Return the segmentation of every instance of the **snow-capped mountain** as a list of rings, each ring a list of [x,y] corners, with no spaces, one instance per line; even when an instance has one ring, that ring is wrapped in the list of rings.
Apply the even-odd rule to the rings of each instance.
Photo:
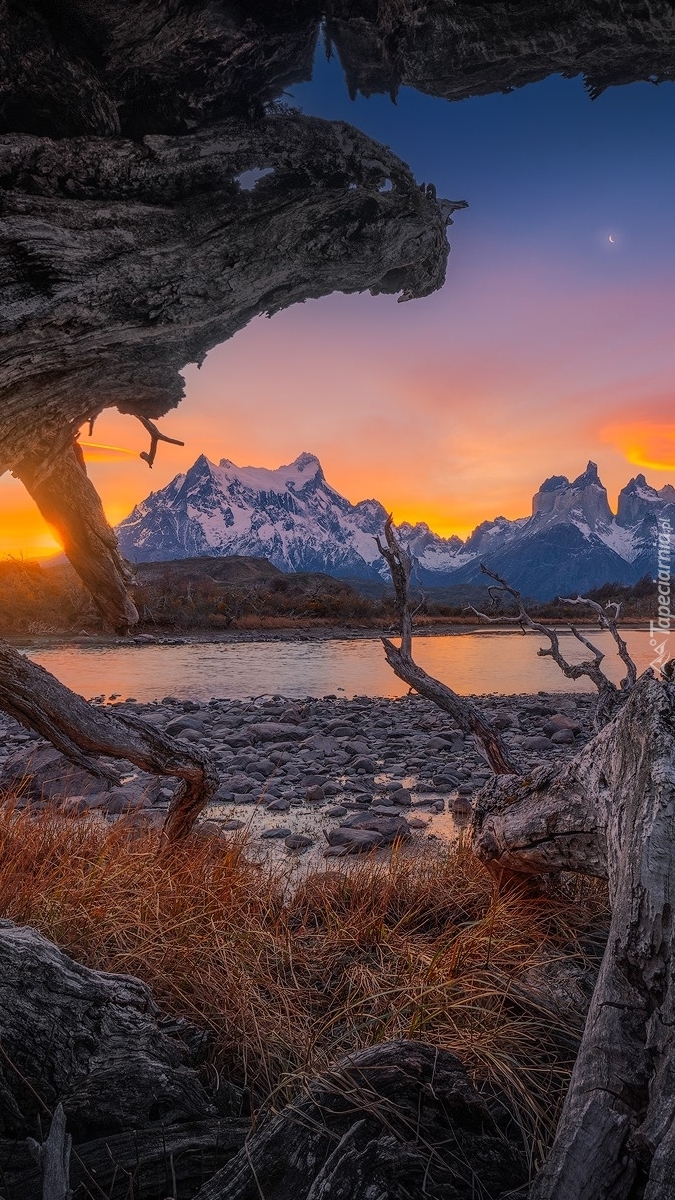
[[[178,475],[168,486],[146,498],[118,528],[121,550],[131,561],[153,561],[210,555],[261,555],[284,571],[321,571],[341,577],[378,577],[381,561],[374,537],[382,531],[387,514],[375,499],[353,505],[327,484],[318,458],[304,452],[292,463],[274,470],[254,467],[240,468],[225,458],[217,466],[201,455],[185,475]]]
[[[274,470],[254,467],[241,468],[224,458],[217,466],[201,455],[190,469],[137,506],[117,530],[122,551],[131,561],[158,561],[191,557],[236,555],[264,557],[284,571],[321,571],[339,577],[389,579],[374,538],[382,533],[387,512],[376,499],[352,504],[327,483],[318,458],[304,452],[292,463]],[[607,582],[631,583],[646,574],[656,575],[657,518],[668,516],[675,531],[675,488],[669,484],[657,491],[639,474],[620,492],[617,516],[612,512],[595,464],[589,462],[585,472],[571,482],[564,476],[549,477],[534,496],[531,516],[513,520],[500,516],[480,524],[465,542],[457,536],[442,538],[423,523],[399,525],[399,533],[413,555],[417,581],[423,586],[485,583],[481,561],[504,576],[527,595],[544,599],[591,588]]]

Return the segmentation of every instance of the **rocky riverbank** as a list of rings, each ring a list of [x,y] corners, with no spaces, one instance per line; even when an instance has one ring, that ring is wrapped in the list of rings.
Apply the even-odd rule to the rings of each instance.
[[[160,703],[113,702],[118,712],[140,716],[176,738],[201,745],[215,760],[222,776],[219,790],[200,820],[201,827],[223,837],[235,836],[243,829],[261,854],[303,857],[303,866],[319,858],[380,849],[399,841],[456,837],[468,818],[471,798],[491,773],[472,738],[466,738],[441,711],[414,694],[397,700],[363,696],[348,700],[330,696],[299,701],[274,695],[251,702],[217,699],[203,703],[166,696]],[[101,780],[71,765],[52,747],[7,718],[0,718],[0,788],[24,806],[53,808],[65,815],[90,811],[110,821],[129,816],[158,825],[163,821],[176,785],[122,765],[119,786],[102,790]],[[519,761],[528,769],[573,755],[590,736],[594,697],[587,694],[540,694],[536,695],[472,697],[485,716],[496,724]]]

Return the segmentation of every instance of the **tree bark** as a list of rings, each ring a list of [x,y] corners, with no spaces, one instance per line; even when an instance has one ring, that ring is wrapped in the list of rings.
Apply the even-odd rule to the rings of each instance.
[[[14,473],[21,480],[61,542],[68,558],[90,593],[103,618],[117,633],[124,634],[138,621],[138,614],[127,590],[132,575],[118,548],[117,539],[105,516],[100,498],[88,477],[81,448],[71,437],[70,442],[56,453],[45,452],[19,464]]]
[[[519,770],[511,759],[504,742],[497,730],[486,721],[470,701],[456,694],[448,687],[429,675],[388,639],[382,638],[387,660],[395,674],[421,695],[433,702],[452,717],[460,729],[473,735],[484,752],[488,762],[497,775],[515,775]]]
[[[495,1197],[527,1180],[527,1165],[521,1138],[501,1102],[481,1096],[472,1085],[461,1062],[449,1052],[415,1041],[396,1041],[352,1054],[316,1080],[292,1104],[254,1130],[243,1150],[198,1193],[194,1200],[323,1200],[475,1200],[479,1197]]]
[[[487,784],[478,798],[473,825],[474,848],[484,863],[526,876],[570,870],[608,878],[613,915],[608,942],[555,1142],[530,1192],[531,1200],[627,1200],[637,1193],[646,1200],[661,1200],[669,1193],[675,1168],[675,962],[672,949],[673,883],[675,876],[675,685],[645,675],[639,680],[617,717],[560,771],[544,770],[525,780],[501,778]]]
[[[112,783],[119,782],[110,764],[98,762],[97,757],[127,760],[151,774],[178,777],[182,781],[174,794],[164,827],[165,838],[170,844],[184,837],[191,831],[198,816],[218,787],[219,776],[215,765],[201,749],[169,736],[137,717],[127,714],[123,716],[111,709],[91,705],[76,693],[72,692],[42,668],[0,640],[0,707],[26,727],[37,731],[76,765]]]

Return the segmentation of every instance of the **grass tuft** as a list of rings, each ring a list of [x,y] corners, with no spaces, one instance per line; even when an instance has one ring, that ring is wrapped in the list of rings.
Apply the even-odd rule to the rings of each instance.
[[[551,976],[551,963],[584,968],[584,948],[606,925],[606,895],[597,883],[569,879],[560,894],[541,897],[496,893],[489,875],[466,847],[393,852],[388,861],[360,860],[312,873],[293,886],[285,869],[258,860],[243,836],[229,842],[196,835],[177,850],[170,863],[158,856],[158,833],[120,820],[114,827],[86,817],[67,819],[4,807],[0,812],[0,916],[37,928],[79,961],[94,968],[136,975],[149,984],[164,1012],[183,1016],[212,1031],[214,1063],[235,1082],[251,1086],[256,1102],[281,1107],[304,1081],[352,1050],[393,1038],[420,1038],[458,1054],[476,1079],[491,1082],[510,1095],[535,1158],[539,1157],[557,1118],[581,1030],[578,1004],[564,1018],[555,1014],[536,980]]]

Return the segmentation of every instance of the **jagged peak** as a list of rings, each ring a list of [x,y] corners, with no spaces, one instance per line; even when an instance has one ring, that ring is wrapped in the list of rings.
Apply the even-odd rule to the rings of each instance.
[[[594,485],[601,487],[603,486],[599,477],[597,464],[591,460],[589,460],[585,471],[572,481],[571,487],[577,488]]]
[[[561,489],[570,486],[570,482],[567,476],[561,475],[554,475],[546,479],[539,488],[539,493],[543,493],[560,490]]]
[[[321,464],[319,458],[312,453],[303,450],[290,465],[302,470],[309,466],[315,465],[321,469]]]

